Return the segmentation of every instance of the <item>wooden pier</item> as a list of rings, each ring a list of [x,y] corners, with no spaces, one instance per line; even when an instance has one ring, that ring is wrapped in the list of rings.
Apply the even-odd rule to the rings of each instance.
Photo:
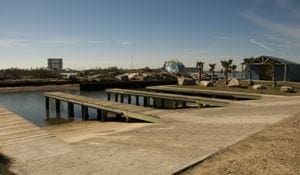
[[[186,95],[197,96],[213,98],[227,99],[234,100],[254,100],[261,99],[261,96],[257,95],[247,94],[247,93],[220,91],[209,90],[197,89],[187,88],[183,88],[172,86],[149,86],[151,87],[146,87],[147,90],[149,90],[157,92],[161,92],[177,94]]]
[[[46,131],[31,123],[25,119],[10,111],[4,108],[0,108],[0,147],[3,146],[9,145],[18,144],[26,142],[30,142],[53,137],[55,136]]]
[[[83,120],[89,120],[89,108],[93,108],[97,110],[97,120],[104,121],[108,118],[108,113],[114,113],[117,118],[125,117],[127,122],[131,118],[145,121],[150,122],[161,122],[161,118],[148,114],[150,110],[154,109],[137,106],[127,104],[123,104],[114,102],[106,101],[98,99],[66,93],[58,92],[50,92],[44,93],[46,104],[46,110],[49,111],[49,103],[50,99],[56,100],[55,101],[56,113],[60,113],[61,107],[60,102],[66,102],[68,107],[68,115],[74,117],[74,104],[81,105],[81,115]]]
[[[112,96],[114,96],[114,101],[117,102],[120,100],[121,103],[124,103],[124,96],[127,96],[127,103],[131,105],[132,99],[133,98],[135,98],[136,103],[137,107],[140,103],[139,100],[141,96],[143,99],[143,105],[146,107],[150,106],[150,99],[151,97],[153,102],[152,107],[157,108],[155,107],[164,108],[165,106],[165,102],[168,101],[172,103],[173,108],[177,108],[180,103],[182,107],[186,107],[186,103],[195,103],[199,105],[200,107],[207,106],[225,106],[229,104],[229,100],[223,100],[200,97],[183,95],[182,95],[163,93],[154,92],[138,90],[118,89],[107,89],[106,91],[108,99],[109,100],[111,100]]]

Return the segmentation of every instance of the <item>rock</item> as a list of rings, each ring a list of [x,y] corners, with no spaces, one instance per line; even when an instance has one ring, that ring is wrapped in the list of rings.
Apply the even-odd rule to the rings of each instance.
[[[253,85],[252,88],[256,90],[259,90],[266,89],[266,87],[262,85],[258,84],[259,85]]]
[[[204,87],[209,87],[213,86],[212,82],[210,81],[200,81],[199,85],[203,86]]]
[[[184,77],[178,77],[177,79],[178,85],[195,85],[195,81],[193,79]]]
[[[290,86],[281,86],[280,92],[281,90],[281,92],[285,92],[290,93],[295,92],[294,88]]]
[[[126,73],[124,74],[123,74],[115,76],[115,79],[123,81],[129,81],[128,74]]]
[[[138,73],[130,73],[129,75],[128,73],[128,78],[130,81],[133,80],[142,80],[140,81],[145,80],[143,75],[142,75]]]
[[[240,83],[238,79],[234,78],[232,78],[229,82],[228,87],[240,87]]]

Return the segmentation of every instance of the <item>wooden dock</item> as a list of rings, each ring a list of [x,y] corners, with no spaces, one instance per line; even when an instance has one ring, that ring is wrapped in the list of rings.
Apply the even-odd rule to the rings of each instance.
[[[213,98],[227,99],[234,100],[254,100],[261,99],[261,96],[244,93],[237,92],[219,91],[209,90],[197,89],[187,88],[183,88],[172,86],[149,86],[151,87],[146,87],[146,89],[157,92],[162,92],[169,93],[186,95],[199,96]]]
[[[81,105],[81,113],[83,120],[89,120],[89,113],[88,109],[93,108],[97,110],[97,120],[104,121],[107,119],[107,113],[114,113],[117,118],[121,119],[121,117],[125,117],[127,121],[131,118],[133,119],[137,119],[149,122],[161,122],[161,118],[148,114],[153,109],[144,107],[118,103],[82,96],[59,92],[49,92],[44,94],[46,101],[46,106],[47,112],[49,109],[49,99],[55,99],[56,112],[60,114],[61,101],[68,104],[68,116],[74,116],[74,104]]]
[[[0,147],[3,146],[15,144],[18,144],[26,142],[30,142],[48,138],[55,136],[48,132],[43,130],[37,126],[31,123],[25,119],[18,115],[4,108],[0,107]]]
[[[229,100],[225,100],[213,99],[209,98],[192,96],[182,95],[163,93],[154,92],[138,90],[120,89],[107,89],[106,92],[108,95],[108,100],[111,100],[113,94],[115,102],[119,102],[119,98],[121,103],[124,103],[124,96],[127,96],[127,100],[128,104],[131,104],[132,98],[133,97],[135,98],[136,104],[136,106],[140,104],[139,100],[141,96],[143,99],[143,104],[145,107],[150,106],[149,102],[151,97],[153,102],[152,107],[157,107],[164,108],[165,106],[165,101],[169,101],[173,103],[173,108],[177,108],[178,104],[181,104],[184,108],[186,105],[186,103],[195,103],[199,105],[200,107],[203,106],[225,106],[229,104]]]

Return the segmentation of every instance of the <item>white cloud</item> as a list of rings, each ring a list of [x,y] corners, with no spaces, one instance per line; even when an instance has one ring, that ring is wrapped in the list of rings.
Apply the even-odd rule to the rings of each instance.
[[[87,41],[88,43],[93,44],[100,44],[104,43],[104,41],[98,40],[91,40]]]
[[[6,39],[0,39],[0,48],[13,48],[28,47],[29,45],[29,44],[26,40],[14,39],[4,38]]]
[[[255,40],[256,39],[250,39],[249,42],[260,47],[270,51],[272,51],[274,50],[263,43],[260,42]]]
[[[59,38],[55,38],[47,40],[42,41],[43,43],[50,44],[55,44],[70,45],[79,43],[79,40],[75,38],[57,37]]]
[[[247,12],[249,13],[244,13],[243,16],[251,21],[255,24],[259,26],[267,29],[278,34],[289,37],[293,37],[300,38],[300,25],[286,24],[275,22],[261,17],[253,13],[251,13]]]
[[[131,41],[118,41],[117,43],[121,45],[132,45],[134,43]]]

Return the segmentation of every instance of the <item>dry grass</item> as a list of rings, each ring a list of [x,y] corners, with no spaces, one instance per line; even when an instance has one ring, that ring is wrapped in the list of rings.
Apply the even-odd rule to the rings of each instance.
[[[272,87],[272,84],[273,83],[264,81],[265,82],[255,82],[255,84],[259,84],[263,85],[268,89],[260,90],[255,90],[250,86],[246,85],[249,83],[245,81],[241,81],[241,86],[240,88],[236,88],[228,87],[225,85],[223,81],[219,81],[213,84],[215,85],[212,87],[205,87],[198,85],[178,86],[176,87],[185,88],[191,88],[195,89],[212,90],[220,91],[239,92],[247,93],[262,94],[278,95],[291,96],[299,96],[300,94],[300,83],[284,82],[279,82],[277,87]],[[296,92],[292,93],[288,93],[282,92],[280,91],[280,87],[285,85],[295,87]]]

